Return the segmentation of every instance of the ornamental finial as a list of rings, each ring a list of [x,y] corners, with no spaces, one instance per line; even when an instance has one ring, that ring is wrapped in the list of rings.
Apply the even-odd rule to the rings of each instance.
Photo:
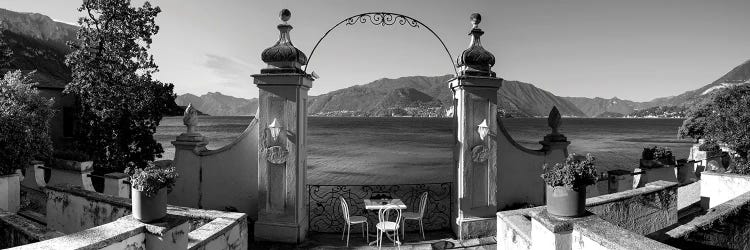
[[[187,107],[184,112],[183,123],[187,128],[187,134],[194,133],[194,129],[197,125],[198,114],[197,110],[193,106],[191,102]]]
[[[559,135],[559,128],[561,124],[561,115],[559,111],[556,106],[553,106],[553,107],[549,114],[548,119],[548,125],[552,130],[552,135]]]
[[[286,24],[291,17],[291,11],[287,9],[282,9],[279,14],[280,19]]]
[[[481,14],[477,13],[473,13],[470,15],[470,19],[473,26],[473,28],[478,28],[478,26],[481,22]]]

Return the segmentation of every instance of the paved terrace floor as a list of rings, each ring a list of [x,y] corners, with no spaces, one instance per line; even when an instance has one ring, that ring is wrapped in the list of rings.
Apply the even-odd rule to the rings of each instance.
[[[299,244],[287,244],[264,242],[251,242],[249,249],[269,249],[273,250],[296,249],[377,249],[377,246],[369,246],[359,231],[353,228],[350,238],[349,247],[346,247],[346,239],[342,239],[341,233],[312,233],[308,234],[307,240]],[[426,240],[422,240],[420,233],[407,233],[403,244],[400,249],[406,250],[417,249],[485,249],[492,250],[496,249],[496,242],[495,237],[491,237],[461,241],[455,240],[452,232],[448,230],[432,231],[425,232]],[[398,249],[386,238],[381,249]],[[375,241],[374,236],[370,236],[369,241]]]

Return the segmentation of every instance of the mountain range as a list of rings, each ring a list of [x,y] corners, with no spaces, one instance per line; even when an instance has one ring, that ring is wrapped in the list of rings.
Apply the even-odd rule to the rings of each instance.
[[[317,96],[310,96],[308,100],[308,112],[313,115],[344,115],[377,116],[403,115],[412,116],[443,116],[452,105],[452,94],[447,82],[452,76],[443,76],[410,76],[392,79],[384,78],[368,83],[349,87]],[[531,117],[546,116],[553,105],[557,106],[562,115],[578,117],[615,117],[624,116],[638,110],[664,106],[675,106],[679,107],[689,105],[714,90],[733,85],[750,83],[750,60],[739,65],[717,80],[700,88],[674,96],[659,98],[646,102],[636,102],[617,98],[561,97],[536,87],[532,84],[519,81],[505,81],[498,93],[498,108],[501,115],[516,117]],[[0,69],[0,73],[13,69],[28,71],[37,70],[34,79],[42,86],[62,88],[70,79],[70,70],[64,63],[64,56],[71,51],[65,43],[75,39],[77,26],[57,22],[44,15],[35,13],[23,13],[0,9],[0,34],[2,39],[13,52],[13,57],[9,65]],[[257,99],[246,99],[234,97],[215,92],[211,92],[200,96],[189,94],[179,95],[175,101],[178,105],[184,106],[191,102],[199,110],[210,115],[250,115],[255,113],[258,104]]]

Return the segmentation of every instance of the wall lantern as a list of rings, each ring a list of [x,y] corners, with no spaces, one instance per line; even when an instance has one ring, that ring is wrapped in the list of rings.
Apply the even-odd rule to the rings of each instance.
[[[277,140],[280,133],[283,128],[284,127],[280,125],[276,118],[274,118],[273,122],[270,124],[268,128],[269,128],[271,135],[274,140]]]
[[[481,141],[482,140],[484,140],[488,134],[489,132],[489,127],[486,119],[484,119],[481,124],[480,123],[477,127],[477,132],[479,133]]]

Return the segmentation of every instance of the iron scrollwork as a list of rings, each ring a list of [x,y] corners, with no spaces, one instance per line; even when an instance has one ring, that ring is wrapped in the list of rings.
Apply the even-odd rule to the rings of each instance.
[[[369,22],[375,25],[387,26],[388,25],[393,25],[397,23],[401,25],[408,25],[412,27],[419,28],[420,26],[418,21],[410,17],[404,15],[392,13],[378,12],[371,13],[366,13],[351,17],[346,20],[346,25],[353,25],[359,23],[365,23]]]
[[[310,231],[319,232],[341,232],[345,224],[342,215],[339,197],[345,198],[349,204],[351,215],[365,216],[371,222],[377,222],[377,211],[369,211],[365,209],[363,200],[377,194],[387,193],[394,198],[400,198],[407,206],[407,211],[417,211],[419,204],[419,197],[424,192],[428,192],[428,200],[424,217],[424,230],[433,230],[450,228],[452,183],[430,183],[425,184],[384,185],[308,185],[309,197],[309,204],[308,211]],[[406,226],[406,231],[418,231],[418,224],[409,222]],[[370,223],[372,227],[377,223]]]

